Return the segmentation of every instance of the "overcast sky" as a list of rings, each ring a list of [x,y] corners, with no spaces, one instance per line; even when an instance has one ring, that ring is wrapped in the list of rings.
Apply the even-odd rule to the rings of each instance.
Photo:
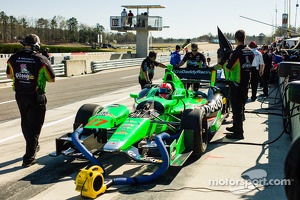
[[[191,0],[187,1],[171,0],[113,0],[109,1],[101,0],[60,0],[42,1],[34,0],[26,1],[16,0],[14,1],[0,0],[0,11],[4,11],[8,16],[12,15],[17,18],[20,17],[25,17],[29,19],[37,19],[42,17],[47,19],[51,19],[55,16],[59,15],[67,19],[74,17],[81,23],[94,26],[98,23],[102,25],[107,31],[111,31],[109,22],[110,16],[119,16],[122,10],[122,5],[161,5],[166,7],[161,9],[150,9],[149,15],[156,16],[161,16],[163,20],[163,26],[169,26],[169,28],[165,28],[161,31],[156,31],[152,32],[153,37],[174,38],[191,38],[210,33],[217,36],[217,25],[225,33],[233,33],[239,29],[245,30],[247,35],[257,35],[263,33],[269,36],[273,33],[275,24],[281,26],[282,18],[282,14],[290,11],[290,25],[298,27],[300,22],[298,11],[296,7],[297,0],[207,0]],[[136,9],[132,11],[136,16]],[[252,20],[263,22],[259,23]],[[242,17],[250,18],[251,20]],[[287,5],[291,2],[290,6]]]

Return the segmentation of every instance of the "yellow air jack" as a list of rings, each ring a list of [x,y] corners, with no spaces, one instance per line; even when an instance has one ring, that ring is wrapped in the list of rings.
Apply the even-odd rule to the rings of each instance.
[[[95,198],[106,191],[107,188],[109,187],[110,183],[106,184],[104,183],[104,179],[103,175],[104,171],[100,166],[93,166],[87,169],[82,169],[78,174],[75,181],[76,186],[75,190],[81,193],[81,196],[91,198]]]

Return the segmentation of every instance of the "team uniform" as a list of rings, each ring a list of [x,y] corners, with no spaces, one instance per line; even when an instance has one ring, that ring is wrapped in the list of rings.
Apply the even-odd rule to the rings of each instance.
[[[149,80],[152,81],[154,74],[154,70],[156,65],[157,67],[160,63],[156,61],[152,61],[149,57],[146,57],[143,61],[140,68],[140,71],[138,79],[141,86],[141,88],[142,90],[147,83],[148,83],[145,77],[144,72],[148,71]]]
[[[191,52],[187,52],[183,58],[182,61],[186,62],[187,64],[186,63],[187,68],[196,69],[202,68],[207,66],[204,66],[206,62],[206,58],[205,55],[199,52],[198,51],[195,55]],[[200,83],[195,83],[193,84],[194,90],[194,91],[198,91]],[[187,89],[189,88],[191,84],[189,82],[186,87]]]
[[[250,77],[250,69],[254,56],[252,50],[244,45],[238,45],[231,55],[226,66],[226,70],[229,70],[229,78],[230,84],[229,82],[230,97],[233,115],[234,116],[233,121],[234,133],[237,134],[243,135],[243,130],[244,108],[247,97],[248,85]]]
[[[26,164],[31,163],[35,158],[36,151],[38,151],[38,139],[40,135],[41,129],[44,122],[45,115],[46,109],[46,104],[47,100],[45,94],[44,96],[45,91],[46,81],[56,78],[50,63],[50,62],[46,57],[35,52],[30,49],[25,49],[13,55],[8,59],[7,64],[6,74],[13,75],[13,89],[15,92],[15,97],[20,111],[21,119],[21,126],[24,137],[26,141],[26,152],[23,158],[23,163]]]

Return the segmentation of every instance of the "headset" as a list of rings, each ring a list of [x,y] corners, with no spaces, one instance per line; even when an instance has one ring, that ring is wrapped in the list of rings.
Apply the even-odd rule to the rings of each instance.
[[[23,46],[27,45],[31,46],[33,51],[39,51],[40,49],[40,41],[39,37],[35,34],[28,34],[25,38],[25,39],[20,42]]]

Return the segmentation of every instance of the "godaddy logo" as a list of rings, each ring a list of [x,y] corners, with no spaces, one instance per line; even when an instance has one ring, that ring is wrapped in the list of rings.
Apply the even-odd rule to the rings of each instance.
[[[291,184],[293,180],[287,179],[268,179],[267,177],[267,173],[265,170],[261,169],[256,169],[245,172],[241,175],[243,179],[229,179],[231,178],[219,179],[209,180],[209,185],[212,186],[220,186],[224,187],[225,186],[230,186],[229,191],[230,191],[234,194],[243,194],[251,191],[259,187],[269,186],[290,185],[292,185]]]
[[[206,70],[173,70],[174,73],[179,74],[210,74],[210,71]]]
[[[19,73],[15,73],[17,74],[15,75],[17,79],[25,80],[29,80],[30,78],[30,74]]]

